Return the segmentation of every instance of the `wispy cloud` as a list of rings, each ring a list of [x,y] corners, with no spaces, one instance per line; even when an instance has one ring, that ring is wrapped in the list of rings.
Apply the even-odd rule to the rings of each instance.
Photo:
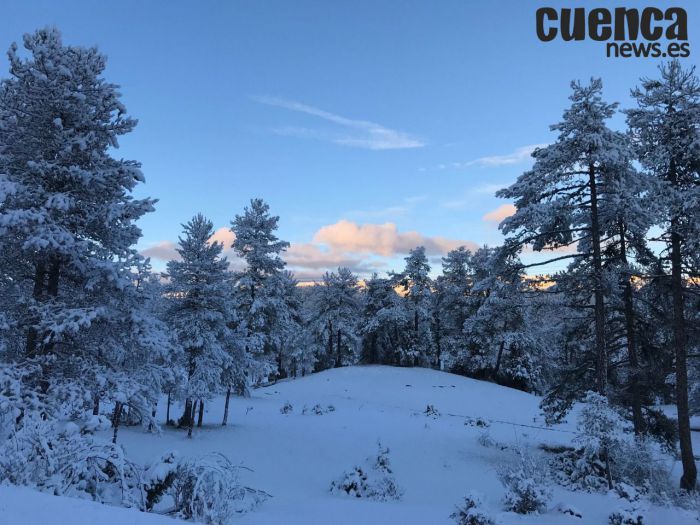
[[[466,163],[468,165],[476,165],[485,167],[500,166],[518,164],[530,160],[531,156],[535,149],[544,147],[548,144],[535,144],[533,145],[529,145],[518,148],[508,154],[491,156],[487,156],[472,160]]]
[[[511,152],[506,154],[480,157],[472,160],[456,162],[442,163],[435,166],[433,170],[445,170],[452,169],[457,170],[472,167],[481,167],[486,168],[521,164],[531,160],[531,155],[535,149],[544,147],[548,144],[534,144],[517,148]],[[427,168],[420,168],[419,171],[427,171]]]
[[[460,197],[447,200],[440,203],[441,207],[449,209],[459,209],[477,205],[482,201],[484,195],[494,196],[497,191],[510,185],[510,183],[483,183],[470,188]]]
[[[483,216],[483,220],[489,222],[494,223],[497,225],[501,223],[504,219],[513,215],[516,213],[516,207],[512,204],[503,204],[497,208],[487,213]]]
[[[375,150],[406,149],[423,147],[426,143],[417,137],[402,131],[389,128],[371,121],[352,119],[327,111],[295,101],[269,96],[253,96],[253,100],[263,104],[301,113],[315,117],[335,125],[335,130],[328,130],[289,126],[276,128],[272,131],[281,135],[328,141],[340,145]]]

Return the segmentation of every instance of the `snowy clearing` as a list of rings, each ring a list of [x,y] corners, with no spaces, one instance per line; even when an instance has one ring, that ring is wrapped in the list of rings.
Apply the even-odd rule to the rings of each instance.
[[[251,399],[233,398],[228,427],[221,427],[223,398],[207,405],[204,428],[195,429],[194,439],[188,440],[184,431],[164,427],[160,436],[143,432],[140,428],[122,429],[119,437],[129,456],[144,463],[171,449],[186,455],[218,451],[254,471],[241,473],[244,484],[267,491],[272,497],[251,513],[233,518],[233,522],[244,524],[319,524],[396,523],[429,524],[453,523],[449,516],[468,491],[477,490],[484,495],[485,507],[501,524],[522,523],[558,524],[562,523],[605,524],[611,511],[625,506],[616,496],[567,491],[553,486],[554,496],[546,514],[525,516],[504,512],[501,500],[504,490],[497,477],[497,467],[515,460],[516,447],[527,447],[534,454],[542,454],[536,447],[540,444],[570,444],[574,424],[559,425],[549,430],[530,427],[545,426],[539,414],[539,397],[493,384],[426,369],[365,366],[335,369],[255,390]],[[65,498],[54,498],[25,489],[3,486],[0,490],[0,513],[9,523],[44,524],[161,524],[167,518]],[[329,493],[330,482],[375,452],[378,438],[389,450],[396,481],[404,491],[402,502],[373,502]],[[678,509],[651,507],[646,514],[648,524],[697,523],[693,512]],[[581,519],[556,511],[559,505],[571,506],[583,513]],[[318,404],[324,409],[322,415],[301,412]],[[432,405],[440,415],[425,416],[426,405]],[[279,411],[288,401],[294,409],[285,415]],[[165,407],[161,405],[159,417],[163,421]],[[170,414],[179,415],[178,406]],[[672,474],[680,474],[677,465]]]

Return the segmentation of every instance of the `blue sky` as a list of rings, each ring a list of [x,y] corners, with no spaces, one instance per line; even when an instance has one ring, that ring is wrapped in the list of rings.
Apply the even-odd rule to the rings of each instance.
[[[118,154],[141,161],[148,182],[137,193],[160,198],[156,212],[140,221],[144,234],[140,247],[155,256],[154,266],[161,269],[181,229],[179,225],[201,210],[221,229],[254,197],[263,197],[280,217],[280,236],[293,243],[288,259],[300,277],[310,278],[341,263],[362,271],[398,269],[409,245],[425,243],[435,261],[444,250],[462,243],[500,243],[494,211],[507,203],[492,196],[495,189],[511,182],[529,165],[528,148],[554,140],[548,126],[558,120],[567,102],[570,80],[602,76],[607,98],[630,106],[629,90],[641,75],[654,75],[658,59],[607,59],[603,42],[540,42],[535,35],[535,9],[545,4],[520,0],[493,2],[459,1],[280,1],[126,2],[6,1],[0,21],[0,47],[21,40],[22,33],[50,24],[61,28],[66,44],[96,45],[109,57],[106,78],[121,85],[125,105],[140,124],[122,143]],[[681,6],[688,10],[691,56],[685,63],[696,64],[697,2],[567,2],[588,7]],[[546,2],[557,8],[565,2]]]

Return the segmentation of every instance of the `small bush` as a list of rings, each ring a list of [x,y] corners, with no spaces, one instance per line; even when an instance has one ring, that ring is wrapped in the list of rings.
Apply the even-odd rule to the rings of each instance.
[[[429,403],[423,413],[428,417],[431,417],[436,418],[440,416],[440,413],[438,409],[433,405]]]
[[[45,420],[24,416],[21,427],[15,429],[9,439],[0,444],[0,482],[30,486],[55,495],[62,495],[88,499],[100,502],[144,509],[144,501],[140,486],[140,468],[126,459],[123,449],[118,445],[96,438],[88,431],[84,431],[75,423],[62,424],[54,420]]]
[[[460,525],[495,525],[495,521],[481,509],[483,502],[481,495],[475,492],[470,492],[465,496],[463,505],[457,505],[455,512],[449,516]]]
[[[608,521],[610,525],[644,525],[644,516],[638,510],[621,509],[613,512],[609,515]]]
[[[332,405],[328,405],[324,409],[320,404],[316,404],[311,407],[304,406],[302,410],[302,415],[322,415],[333,412],[337,409]]]
[[[504,501],[507,510],[522,514],[537,513],[546,510],[548,503],[551,498],[551,492],[546,485],[541,469],[531,459],[521,452],[519,464],[514,468],[504,469],[499,473],[499,477],[506,490]]]
[[[365,498],[378,501],[400,500],[403,492],[396,483],[389,461],[389,449],[382,447],[381,443],[378,443],[378,455],[367,459],[365,466],[355,466],[351,471],[347,472],[337,480],[331,483],[330,492],[335,493],[343,493],[358,498]]]
[[[179,517],[213,525],[225,525],[234,514],[250,511],[269,496],[265,492],[243,486],[238,479],[238,467],[232,464],[230,460],[221,454],[213,454],[204,457],[179,460],[172,485],[169,489],[175,503],[175,514]]]
[[[473,426],[482,428],[486,428],[490,427],[490,422],[487,420],[479,417],[473,418],[470,417],[466,419],[464,424],[467,426]]]
[[[288,414],[292,412],[293,412],[293,405],[289,402],[287,401],[280,409],[280,413],[283,414]]]
[[[565,504],[560,503],[556,509],[560,513],[579,518],[582,518],[583,514],[576,508],[572,506]]]

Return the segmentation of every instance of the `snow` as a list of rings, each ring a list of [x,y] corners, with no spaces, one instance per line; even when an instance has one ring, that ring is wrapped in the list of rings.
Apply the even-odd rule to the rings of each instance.
[[[269,493],[273,496],[252,512],[234,518],[232,522],[243,525],[279,523],[290,524],[370,524],[374,523],[451,524],[450,515],[472,489],[484,494],[484,509],[503,525],[528,523],[549,524],[605,524],[611,511],[630,506],[613,495],[575,493],[553,485],[549,510],[542,515],[521,516],[503,511],[504,488],[498,480],[497,466],[517,461],[517,447],[525,447],[533,454],[539,454],[538,443],[569,444],[574,436],[575,423],[566,423],[548,430],[544,426],[538,410],[539,397],[490,383],[427,369],[365,366],[340,368],[254,390],[250,398],[232,398],[229,426],[222,428],[223,398],[207,402],[204,428],[195,429],[193,439],[186,439],[186,432],[164,427],[160,435],[145,433],[140,427],[124,428],[119,435],[129,457],[146,464],[172,449],[184,456],[223,452],[234,462],[253,469],[240,471],[243,484]],[[0,514],[7,523],[80,525],[89,523],[146,525],[164,523],[164,518],[77,500],[55,498],[18,488],[0,487]],[[378,440],[389,449],[392,470],[404,493],[401,501],[376,502],[330,493],[330,483],[376,452]],[[646,512],[647,524],[674,523],[697,523],[694,513],[678,509],[652,507]],[[334,406],[336,410],[318,415],[302,415],[303,406]],[[466,417],[488,421],[490,426],[465,425]],[[582,519],[559,512],[557,508],[576,508]],[[424,414],[427,405],[433,405],[440,415],[429,417]],[[484,432],[500,446],[484,446]],[[279,409],[289,401],[294,410],[283,415]],[[181,407],[171,407],[171,415],[180,416]],[[161,403],[158,420],[163,421],[165,406]]]
[[[0,486],[0,523],[11,525],[60,525],[64,524],[79,525],[175,525],[179,522],[163,516],[143,513],[136,510],[109,506],[85,500],[62,497],[57,497],[37,492],[26,487],[6,486]]]

